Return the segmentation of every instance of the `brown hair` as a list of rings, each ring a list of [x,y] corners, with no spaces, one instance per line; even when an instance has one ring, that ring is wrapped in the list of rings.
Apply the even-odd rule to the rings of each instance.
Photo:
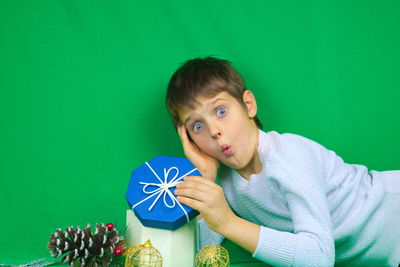
[[[243,101],[243,94],[246,89],[244,81],[238,72],[232,67],[230,62],[226,60],[218,59],[214,57],[207,57],[203,58],[197,58],[186,61],[172,76],[167,87],[166,104],[168,111],[172,118],[175,127],[180,126],[179,111],[182,107],[194,108],[198,96],[212,97],[221,92],[226,92],[236,99],[245,109],[246,107]],[[262,124],[257,117],[254,117],[254,121],[259,128],[262,128]]]

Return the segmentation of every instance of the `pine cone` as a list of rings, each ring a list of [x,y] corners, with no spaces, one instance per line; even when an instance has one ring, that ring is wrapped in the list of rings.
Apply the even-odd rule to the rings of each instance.
[[[91,232],[91,227],[88,223],[83,232],[78,225],[75,230],[72,226],[67,228],[64,233],[60,228],[56,230],[56,232],[50,236],[50,240],[48,246],[51,256],[58,258],[62,257],[62,262],[71,264],[69,266],[106,266],[110,264],[113,258],[113,251],[117,248],[125,249],[125,242],[123,236],[118,236],[118,232],[114,227],[112,230],[108,230],[103,224],[100,225],[96,224],[96,228],[94,233]]]

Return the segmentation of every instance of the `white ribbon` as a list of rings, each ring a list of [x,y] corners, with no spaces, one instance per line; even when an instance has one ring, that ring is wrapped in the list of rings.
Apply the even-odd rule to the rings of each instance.
[[[151,195],[137,203],[132,206],[132,210],[133,209],[140,204],[153,197],[153,196],[157,196],[147,211],[150,211],[157,202],[163,194],[163,200],[165,205],[169,208],[174,208],[177,203],[178,205],[185,214],[188,223],[189,221],[189,217],[187,213],[181,204],[176,199],[174,195],[170,190],[170,188],[181,182],[180,180],[193,172],[198,169],[195,168],[190,171],[182,176],[178,178],[179,173],[179,169],[174,166],[168,169],[164,168],[164,182],[161,179],[149,164],[146,161],[146,164],[155,176],[159,181],[161,183],[154,183],[140,182],[140,184],[144,184],[143,193]],[[172,170],[175,170],[176,172],[172,179],[168,183],[168,176]],[[153,186],[158,187],[151,191],[146,191],[147,186]],[[171,206],[166,200],[166,196],[168,195],[172,202]]]

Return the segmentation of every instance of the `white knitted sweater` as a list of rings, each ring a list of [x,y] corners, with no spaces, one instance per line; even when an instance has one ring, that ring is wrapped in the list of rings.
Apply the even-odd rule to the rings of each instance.
[[[375,240],[380,221],[381,212],[379,208],[384,196],[383,184],[372,176],[365,166],[345,163],[336,154],[313,141],[294,134],[282,134],[272,131],[267,133],[259,130],[259,153],[263,168],[260,173],[251,175],[248,181],[231,169],[222,166],[221,181],[229,205],[237,215],[261,226],[258,244],[253,256],[262,261],[277,266],[330,266],[362,255]],[[224,237],[209,230],[204,221],[199,221],[200,247],[212,243],[220,244]]]

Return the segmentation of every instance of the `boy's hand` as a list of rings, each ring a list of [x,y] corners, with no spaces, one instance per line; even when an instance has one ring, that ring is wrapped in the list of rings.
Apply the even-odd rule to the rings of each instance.
[[[199,171],[202,175],[205,178],[212,181],[215,181],[217,173],[219,166],[219,162],[215,159],[209,156],[200,150],[196,144],[190,141],[187,135],[187,131],[185,126],[181,126],[177,128],[178,132],[183,148],[184,152],[186,156]]]
[[[184,181],[176,185],[175,193],[178,197],[177,200],[182,203],[200,212],[200,216],[204,219],[209,227],[214,231],[222,234],[222,230],[226,229],[226,226],[232,222],[237,217],[230,208],[225,198],[222,187],[213,182],[198,176],[189,176],[184,178]]]

